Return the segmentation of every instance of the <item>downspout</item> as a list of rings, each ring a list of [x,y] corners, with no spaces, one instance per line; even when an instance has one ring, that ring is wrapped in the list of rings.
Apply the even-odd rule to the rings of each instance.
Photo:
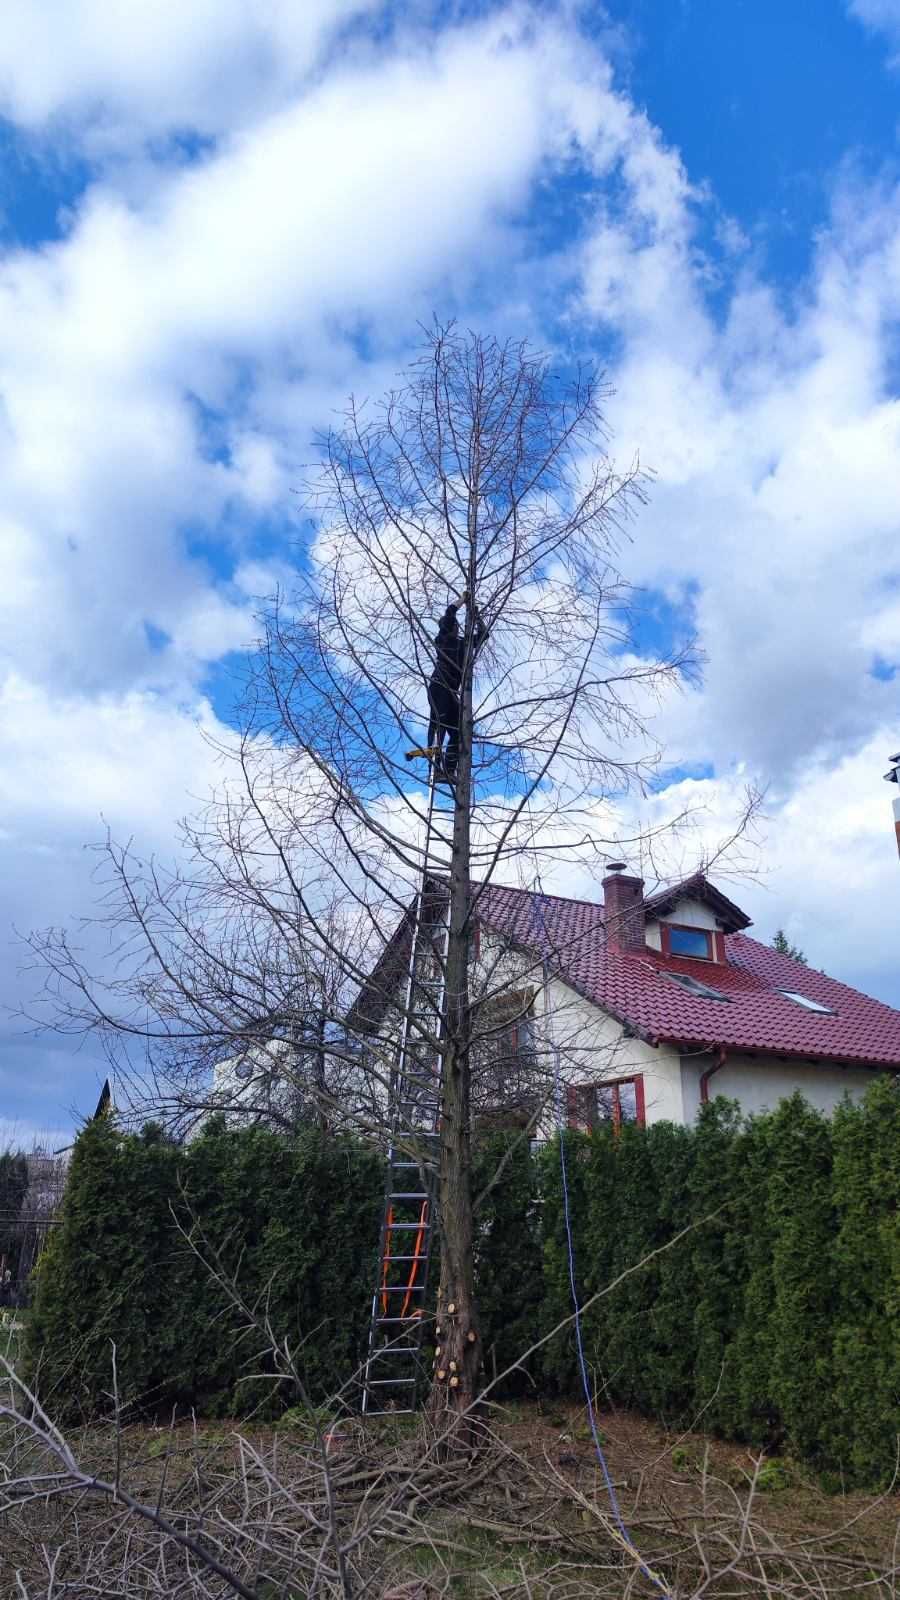
[[[718,1045],[713,1052],[713,1065],[700,1076],[700,1103],[706,1105],[709,1101],[708,1083],[711,1077],[724,1065],[727,1058],[727,1053],[724,1046]]]

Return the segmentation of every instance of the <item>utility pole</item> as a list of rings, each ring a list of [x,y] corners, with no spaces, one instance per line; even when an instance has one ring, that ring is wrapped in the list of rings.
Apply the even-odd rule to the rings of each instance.
[[[900,788],[900,752],[889,757],[891,764],[891,770],[884,775],[884,780],[898,785],[898,792]],[[893,801],[894,826],[898,852],[900,857],[900,791]]]

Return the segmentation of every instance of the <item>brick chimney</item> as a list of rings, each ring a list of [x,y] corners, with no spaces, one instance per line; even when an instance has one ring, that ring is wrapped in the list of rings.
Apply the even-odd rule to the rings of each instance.
[[[625,875],[624,869],[625,863],[614,862],[609,864],[609,871],[602,883],[604,895],[604,918],[608,946],[622,950],[643,950],[645,946],[645,919],[643,903],[644,882],[642,878]]]

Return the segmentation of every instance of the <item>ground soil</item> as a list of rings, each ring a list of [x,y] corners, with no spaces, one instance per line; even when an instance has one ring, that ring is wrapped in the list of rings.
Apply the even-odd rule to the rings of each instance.
[[[695,1433],[675,1434],[630,1412],[606,1410],[597,1418],[610,1478],[632,1548],[621,1537],[583,1407],[530,1401],[494,1408],[485,1451],[449,1476],[430,1459],[426,1419],[391,1419],[363,1430],[358,1417],[332,1422],[297,1412],[276,1427],[229,1420],[127,1428],[119,1440],[122,1480],[138,1497],[153,1500],[164,1468],[167,1500],[182,1515],[193,1516],[201,1498],[207,1507],[247,1503],[246,1481],[239,1486],[240,1434],[304,1499],[314,1494],[321,1433],[327,1431],[335,1496],[357,1520],[363,1502],[375,1518],[368,1550],[357,1550],[367,1597],[412,1600],[503,1595],[511,1600],[613,1600],[664,1594],[675,1600],[771,1595],[788,1600],[835,1596],[888,1600],[900,1598],[900,1498],[895,1494],[827,1493],[793,1461],[760,1460],[744,1448]],[[14,1569],[25,1570],[41,1542],[51,1547],[67,1528],[60,1508],[31,1506],[26,1519],[0,1516],[0,1594],[13,1593]],[[116,1446],[112,1430],[88,1430],[72,1440],[92,1470],[108,1474]],[[99,1504],[95,1521],[81,1512],[80,1538],[85,1556],[109,1534],[108,1505]],[[305,1596],[307,1587],[292,1578],[288,1586],[261,1586],[260,1597]],[[155,1530],[141,1529],[149,1555]]]

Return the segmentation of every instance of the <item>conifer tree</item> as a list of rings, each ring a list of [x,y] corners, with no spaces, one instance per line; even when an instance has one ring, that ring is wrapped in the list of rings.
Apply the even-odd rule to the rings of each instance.
[[[757,1446],[777,1444],[782,1426],[774,1394],[772,1363],[774,1301],[771,1220],[768,1196],[774,1153],[774,1118],[769,1114],[751,1118],[739,1136],[734,1156],[735,1231],[744,1255],[744,1288],[734,1345],[735,1381],[734,1405],[729,1430]]]
[[[788,956],[797,961],[804,966],[808,964],[805,954],[790,942],[783,929],[779,928],[772,939],[772,947],[780,953]]]
[[[702,1414],[705,1425],[727,1431],[734,1426],[733,1412],[735,1375],[734,1340],[741,1324],[742,1306],[748,1274],[745,1216],[748,1206],[760,1205],[762,1196],[753,1197],[745,1192],[746,1177],[740,1157],[742,1120],[737,1102],[719,1097],[701,1109],[692,1140],[689,1182],[692,1215],[697,1219],[719,1212],[692,1236],[689,1251],[693,1275],[692,1338],[693,1360],[691,1404],[694,1414]]]
[[[772,1256],[773,1305],[770,1320],[772,1393],[786,1432],[796,1449],[809,1460],[823,1454],[832,1384],[830,1330],[834,1304],[832,1243],[834,1232],[831,1135],[830,1122],[796,1093],[781,1103],[772,1120],[772,1171],[767,1195]]]
[[[833,1260],[835,1293],[831,1330],[834,1398],[829,1409],[828,1454],[848,1479],[879,1486],[893,1477],[895,1462],[898,1397],[900,1393],[900,1187],[900,1093],[895,1079],[882,1078],[869,1087],[862,1105],[845,1101],[833,1117],[834,1195],[837,1228]]]

